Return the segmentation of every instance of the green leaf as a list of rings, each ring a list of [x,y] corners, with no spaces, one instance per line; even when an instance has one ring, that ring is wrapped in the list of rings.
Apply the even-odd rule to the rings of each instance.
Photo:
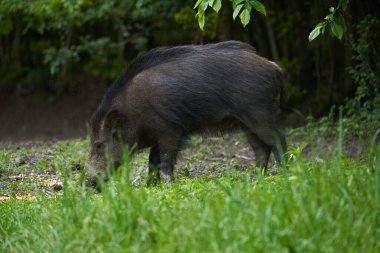
[[[208,7],[208,1],[206,0],[204,0],[200,5],[198,9],[199,9],[204,12],[205,12]]]
[[[251,13],[252,7],[252,5],[248,2],[247,1],[244,5],[244,9],[247,9],[249,13]]]
[[[344,32],[346,29],[345,20],[343,16],[344,15],[338,14],[340,15],[336,16],[335,20],[342,26]]]
[[[211,8],[213,6],[214,0],[208,0],[208,4]]]
[[[204,13],[199,13],[198,11],[198,22],[199,26],[202,31],[204,30],[205,21],[205,17]]]
[[[233,0],[232,5],[233,3],[233,7],[235,10],[236,6],[237,6],[245,0]]]
[[[315,29],[311,31],[309,35],[309,42],[313,41],[315,38],[319,36],[323,27],[324,26],[318,26],[319,24],[314,28]],[[320,25],[322,23],[321,21]]]
[[[340,40],[343,38],[343,28],[338,22],[334,21],[333,20],[330,24],[330,26],[332,34]]]
[[[236,18],[239,14],[241,10],[244,5],[243,4],[239,4],[241,5],[238,5],[235,9],[233,13],[233,18],[235,21]]]
[[[326,22],[320,22],[316,25],[316,29],[318,27],[324,27],[326,24]]]
[[[330,21],[333,20],[333,14],[328,14],[325,18],[326,21]]]
[[[266,16],[266,10],[264,5],[260,2],[256,0],[252,0],[254,1],[250,1],[250,2],[252,5],[256,10],[257,11],[261,13]]]
[[[242,23],[244,27],[249,23],[250,19],[250,12],[246,9],[244,9],[240,15],[241,23]]]
[[[194,8],[195,10],[203,0],[198,0],[195,5]]]
[[[221,0],[215,0],[215,1],[212,7],[213,8],[215,12],[219,12],[219,10],[220,10],[222,5],[221,4]]]

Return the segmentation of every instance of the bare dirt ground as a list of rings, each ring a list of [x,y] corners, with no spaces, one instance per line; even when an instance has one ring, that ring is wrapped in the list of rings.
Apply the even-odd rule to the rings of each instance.
[[[39,147],[35,147],[29,152],[25,154],[25,148],[12,147],[12,156],[9,160],[9,166],[13,168],[0,175],[0,200],[7,200],[12,198],[21,199],[34,199],[38,194],[42,194],[46,196],[56,196],[63,187],[63,183],[65,174],[74,179],[79,179],[84,163],[87,152],[87,148],[86,141],[77,141],[81,146],[72,151],[71,149],[72,154],[67,154],[69,147],[61,142],[52,143]],[[248,145],[241,134],[230,134],[223,137],[208,137],[206,138],[198,136],[191,139],[179,156],[176,166],[176,176],[177,180],[182,177],[196,178],[201,177],[217,177],[237,171],[243,171],[249,168],[253,168],[254,162],[254,153]],[[145,150],[138,154],[132,161],[132,171],[134,174],[134,179],[133,183],[136,185],[144,185],[147,177],[148,157],[148,152]]]
[[[8,148],[9,154],[7,165],[9,169],[0,175],[0,200],[19,199],[34,199],[40,195],[55,197],[61,193],[65,176],[78,183],[86,159],[89,141],[77,139],[72,141],[66,141],[50,142],[41,146],[35,146],[32,142],[30,147],[21,147],[15,146]],[[254,153],[246,141],[243,135],[239,133],[225,135],[221,137],[206,137],[196,136],[191,139],[180,153],[175,168],[176,181],[184,177],[191,178],[200,178],[205,177],[214,178],[233,173],[239,173],[248,169],[254,171],[255,167]],[[332,137],[312,144],[308,141],[302,153],[305,159],[312,158],[321,163],[337,155],[337,140]],[[144,150],[132,159],[133,185],[145,185],[148,172],[148,150]],[[366,160],[367,141],[350,138],[345,141],[343,151],[346,155]],[[272,154],[266,176],[278,174],[278,169]],[[290,149],[297,149],[306,139],[290,137]]]

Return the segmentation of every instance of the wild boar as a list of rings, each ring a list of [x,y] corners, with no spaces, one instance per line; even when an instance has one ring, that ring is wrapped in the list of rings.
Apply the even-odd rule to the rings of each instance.
[[[245,132],[248,142],[255,152],[257,166],[266,168],[271,151],[275,154],[277,161],[281,163],[281,154],[286,151],[286,140],[283,132],[278,123],[279,110],[283,107],[286,101],[286,89],[284,85],[282,70],[278,65],[258,55],[250,45],[236,41],[226,41],[221,43],[193,46],[182,46],[154,49],[136,58],[109,89],[91,120],[91,138],[89,156],[85,166],[85,173],[89,183],[93,184],[97,176],[106,176],[106,161],[105,154],[107,149],[117,168],[121,160],[121,145],[125,144],[136,149],[150,148],[149,161],[149,176],[156,174],[166,182],[173,182],[173,169],[178,152],[187,138],[193,134],[209,131],[223,132],[239,129]]]

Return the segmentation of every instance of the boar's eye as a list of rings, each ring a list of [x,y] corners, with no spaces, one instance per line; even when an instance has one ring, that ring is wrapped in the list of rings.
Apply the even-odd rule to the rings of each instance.
[[[94,144],[94,148],[97,153],[100,153],[104,151],[105,147],[105,143],[101,142],[95,142]]]

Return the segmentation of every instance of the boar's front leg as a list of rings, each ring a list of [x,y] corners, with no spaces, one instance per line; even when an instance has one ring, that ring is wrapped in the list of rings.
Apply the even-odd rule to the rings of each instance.
[[[156,185],[157,183],[160,179],[159,170],[160,172],[160,161],[161,163],[160,156],[159,148],[158,144],[155,144],[155,145],[151,147],[149,155],[149,163],[148,180],[147,185],[150,186]]]
[[[181,141],[181,138],[177,136],[173,135],[171,136],[167,136],[161,137],[158,143],[159,144],[160,162],[160,178],[166,183],[175,181],[174,180],[174,166],[177,156]]]

